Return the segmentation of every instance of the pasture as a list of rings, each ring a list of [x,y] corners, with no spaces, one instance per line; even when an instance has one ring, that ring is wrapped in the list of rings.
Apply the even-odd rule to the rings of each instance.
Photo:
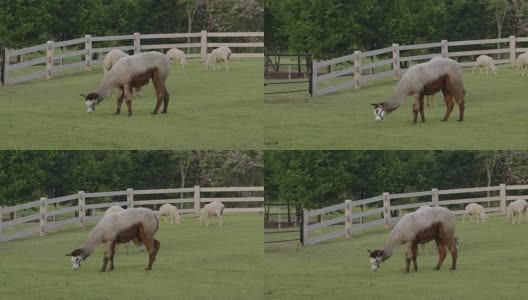
[[[201,149],[258,149],[262,144],[262,79],[263,68],[261,59],[233,59],[230,65],[230,72],[206,70],[200,62],[191,61],[184,70],[172,62],[171,74],[167,81],[167,88],[170,94],[170,100],[167,114],[152,115],[156,100],[152,83],[143,88],[141,95],[132,101],[133,117],[127,117],[125,104],[120,115],[115,115],[116,103],[116,91],[113,98],[108,97],[99,105],[94,113],[88,115],[83,99],[79,94],[97,89],[103,74],[100,64],[92,72],[85,72],[79,69],[58,75],[52,80],[37,80],[11,86],[0,87],[0,127],[4,129],[0,134],[0,149],[98,149],[102,150],[125,149],[143,150],[150,149],[178,149],[182,150]]]
[[[380,227],[361,232],[356,232],[351,239],[338,239],[306,247],[297,246],[296,243],[268,245],[265,249],[264,265],[265,283],[265,294],[270,299],[401,299],[409,300],[418,299],[456,299],[522,299],[528,290],[528,280],[525,275],[528,264],[524,249],[528,246],[528,242],[523,238],[528,230],[525,215],[521,225],[513,225],[507,222],[502,215],[490,216],[488,223],[478,225],[467,220],[462,224],[461,217],[457,218],[457,233],[460,239],[458,263],[456,271],[450,271],[451,258],[449,253],[440,271],[432,271],[437,261],[437,255],[418,255],[418,272],[404,273],[405,265],[404,256],[405,246],[400,246],[393,257],[383,263],[379,271],[371,273],[367,250],[381,248],[390,231]]]
[[[262,296],[262,216],[255,214],[226,214],[223,228],[218,227],[218,217],[211,218],[209,227],[199,225],[199,220],[189,216],[183,216],[181,225],[170,225],[160,220],[160,227],[156,237],[162,244],[151,272],[144,271],[148,261],[147,254],[140,251],[131,244],[129,248],[130,254],[125,254],[123,245],[119,247],[115,257],[115,271],[100,273],[104,249],[102,245],[84,262],[78,271],[72,271],[70,259],[64,255],[83,244],[93,226],[93,222],[84,229],[75,225],[51,233],[44,237],[33,237],[0,244],[1,267],[0,272],[0,287],[2,298],[9,299],[147,299],[166,298],[189,299],[256,299]]]
[[[264,144],[266,149],[322,149],[415,150],[422,149],[449,150],[476,149],[480,150],[495,149],[525,149],[528,145],[525,129],[526,117],[520,112],[528,110],[525,87],[528,78],[523,78],[509,64],[499,68],[498,76],[485,76],[477,72],[472,75],[470,68],[464,70],[464,83],[467,90],[465,122],[457,122],[459,108],[455,106],[449,122],[439,122],[446,111],[441,93],[436,95],[436,107],[425,107],[426,122],[412,126],[412,111],[413,97],[408,97],[401,107],[386,117],[384,121],[375,122],[371,103],[383,102],[391,96],[396,82],[390,78],[371,82],[357,90],[353,88],[322,96],[310,98],[306,93],[282,94],[265,96]],[[283,85],[285,90],[293,89],[288,85]]]

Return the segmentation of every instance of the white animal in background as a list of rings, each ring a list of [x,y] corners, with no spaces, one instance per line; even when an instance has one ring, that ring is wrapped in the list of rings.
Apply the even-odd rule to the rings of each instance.
[[[179,211],[178,208],[170,204],[165,204],[160,207],[159,212],[160,212],[159,216],[162,217],[163,215],[163,219],[168,223],[168,222],[165,216],[169,216],[170,218],[170,224],[173,224],[173,220],[176,224],[181,224],[181,216]]]
[[[482,69],[483,68],[486,70],[485,74],[488,75],[489,71],[492,71],[496,76],[497,74],[497,68],[492,57],[485,55],[480,55],[476,60],[475,65],[472,70],[472,75],[478,66],[480,73],[484,73]]]
[[[208,69],[212,66],[213,70],[216,71],[217,67],[217,62],[224,60],[226,68],[226,72],[230,71],[229,70],[229,64],[230,58],[232,54],[231,49],[225,46],[218,47],[220,48],[215,49],[208,55],[206,60],[204,64],[206,64]],[[220,70],[220,67],[218,67],[218,70]]]
[[[507,213],[506,218],[512,220],[512,224],[515,224],[515,215],[517,214],[519,217],[518,224],[520,224],[522,219],[522,213],[526,211],[527,213],[527,219],[528,217],[528,213],[527,209],[528,207],[528,203],[526,200],[522,199],[518,199],[510,203],[507,207]]]
[[[220,227],[224,226],[223,225],[223,220],[224,206],[221,202],[217,201],[215,201],[206,205],[201,209],[200,216],[200,223],[201,225],[204,221],[207,226],[208,226],[209,222],[208,221],[209,216],[212,216],[217,215],[219,219]]]
[[[465,212],[463,216],[463,223],[466,216],[467,215],[471,215],[469,216],[475,215],[477,220],[476,223],[479,224],[479,219],[480,219],[485,223],[487,219],[487,216],[485,210],[483,206],[475,203],[469,203],[465,208]]]
[[[169,50],[166,55],[170,58],[171,61],[174,61],[180,64],[181,68],[184,68],[187,63],[188,63],[186,57],[185,53],[181,50],[176,48],[173,48]]]
[[[517,67],[517,68],[520,74],[524,77],[524,67],[527,66],[528,66],[528,52],[526,52],[518,56],[516,63]]]

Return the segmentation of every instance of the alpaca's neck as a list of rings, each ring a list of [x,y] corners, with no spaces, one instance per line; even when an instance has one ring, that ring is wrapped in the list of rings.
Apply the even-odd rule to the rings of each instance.
[[[385,242],[383,249],[383,251],[385,258],[392,256],[396,249],[402,244],[401,240],[396,236],[398,235],[393,234],[394,230],[389,236]]]
[[[92,230],[92,231],[88,237],[87,241],[79,248],[83,250],[83,257],[85,258],[89,256],[97,247],[101,242],[102,244],[102,236],[97,227]]]
[[[390,113],[391,112],[395,110],[402,104],[404,100],[407,95],[402,93],[394,93],[394,94],[391,98],[391,99],[383,103],[383,108],[385,111]]]
[[[105,76],[98,89],[96,93],[101,97],[103,98],[108,97],[111,93],[113,88],[114,88],[119,85],[118,84],[112,80],[108,80],[107,77],[108,76]]]

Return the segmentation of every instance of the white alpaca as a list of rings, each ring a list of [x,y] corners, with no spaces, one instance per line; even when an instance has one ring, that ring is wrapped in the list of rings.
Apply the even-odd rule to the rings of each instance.
[[[400,219],[386,240],[382,249],[373,251],[368,250],[370,254],[370,260],[373,272],[377,270],[382,262],[389,258],[401,244],[408,244],[408,248],[406,252],[406,272],[409,272],[411,259],[413,261],[415,272],[417,269],[416,257],[418,244],[422,244],[434,239],[437,243],[439,254],[439,259],[435,270],[439,270],[446,256],[446,247],[451,252],[452,260],[452,270],[456,269],[457,251],[455,237],[456,218],[455,213],[445,208],[439,207],[433,207],[422,209],[406,215]]]
[[[208,69],[212,66],[213,70],[216,71],[218,61],[224,60],[226,67],[226,72],[230,71],[229,70],[229,64],[228,64],[232,53],[230,49],[226,46],[222,46],[213,50],[211,53],[207,58],[204,64],[206,64]],[[220,67],[218,67],[218,70],[220,70]]]
[[[210,215],[212,216],[217,215],[219,219],[220,227],[224,226],[223,225],[223,220],[224,206],[221,202],[217,201],[215,201],[206,205],[201,209],[200,214],[200,224],[202,224],[205,220],[205,223],[208,227],[209,221],[208,223],[208,219]]]
[[[464,112],[465,108],[464,104],[465,90],[462,79],[462,71],[460,66],[456,61],[439,57],[436,57],[427,62],[415,65],[408,69],[396,86],[391,99],[385,102],[372,104],[375,108],[374,110],[375,120],[380,121],[384,119],[388,113],[391,113],[399,107],[407,96],[414,96],[415,100],[413,106],[413,124],[417,123],[418,112],[420,112],[422,122],[425,122],[424,109],[424,96],[433,95],[440,91],[444,94],[444,98],[446,105],[446,112],[442,121],[447,121],[453,109],[455,103],[459,105],[460,114],[459,121],[463,121]]]
[[[111,51],[106,54],[103,60],[103,66],[104,74],[107,74],[110,69],[117,63],[117,61],[124,57],[130,56],[128,54],[118,49],[112,49]]]
[[[485,223],[487,219],[487,216],[485,210],[483,206],[475,203],[469,203],[465,208],[465,212],[463,216],[463,224],[465,219],[466,215],[470,215],[470,219],[472,215],[475,215],[477,220],[476,223],[479,224],[479,219],[480,219]]]
[[[104,216],[91,231],[86,242],[80,247],[65,255],[71,257],[72,267],[75,271],[80,268],[81,264],[96,248],[101,243],[105,243],[105,252],[103,261],[102,272],[106,270],[107,263],[110,261],[110,270],[114,269],[114,261],[115,247],[117,243],[125,243],[131,240],[136,240],[144,244],[149,254],[149,263],[146,270],[151,270],[157,253],[160,247],[160,242],[154,238],[159,226],[158,220],[155,213],[148,209],[144,208],[131,208],[119,212],[111,213]]]
[[[168,91],[165,86],[165,82],[170,72],[170,61],[167,56],[159,52],[146,52],[121,58],[108,72],[104,77],[98,89],[86,95],[81,94],[84,98],[88,113],[94,112],[95,108],[104,98],[109,96],[114,88],[120,89],[116,114],[119,114],[122,102],[126,99],[129,117],[132,113],[132,108],[131,104],[132,98],[132,89],[144,86],[152,79],[155,88],[157,99],[157,103],[153,114],[157,114],[162,103],[164,104],[163,113],[167,112],[169,97]]]
[[[181,216],[179,211],[178,208],[170,204],[165,204],[160,207],[159,212],[159,216],[162,217],[163,215],[163,219],[168,223],[168,222],[165,216],[169,216],[170,218],[170,224],[173,224],[173,219],[176,224],[180,224],[181,222]]]
[[[524,77],[524,67],[527,66],[528,66],[528,52],[522,54],[518,57],[516,62],[517,68],[520,74]]]
[[[497,74],[497,68],[492,57],[485,55],[480,55],[476,60],[475,64],[472,70],[472,75],[477,67],[478,67],[481,74],[485,72],[481,69],[484,68],[486,72],[485,74],[488,75],[489,71],[492,71],[496,76]]]
[[[527,219],[528,217],[528,213],[527,209],[528,207],[528,203],[527,201],[522,199],[518,199],[510,203],[507,207],[507,213],[506,218],[512,220],[512,224],[515,224],[515,215],[517,214],[519,217],[518,224],[520,224],[522,219],[522,213],[526,211],[527,213]]]
[[[176,48],[173,48],[169,50],[166,55],[170,58],[170,60],[174,61],[180,64],[181,68],[184,68],[187,63],[188,63],[186,57],[185,53],[181,50]]]

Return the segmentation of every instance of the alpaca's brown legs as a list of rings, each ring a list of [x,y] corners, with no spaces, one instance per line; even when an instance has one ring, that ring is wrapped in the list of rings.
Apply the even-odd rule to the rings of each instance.
[[[444,118],[443,117],[442,121],[448,121],[450,115],[454,107],[453,99],[451,95],[445,92],[444,93],[444,97],[446,105],[446,112]]]
[[[418,271],[417,260],[417,244],[413,244],[411,249],[412,251],[412,258],[414,269],[414,271]]]
[[[164,89],[164,94],[163,103],[164,107],[162,113],[167,113],[167,111],[169,100],[169,94],[165,86]]]
[[[113,255],[112,251],[113,251],[115,246],[115,242],[106,242],[105,247],[105,249],[103,261],[103,265],[101,271],[101,272],[105,272],[107,264],[109,260],[112,260]]]
[[[125,95],[124,97],[124,93],[122,89],[121,88],[118,98],[116,114],[120,114],[121,106],[123,102]]]
[[[419,110],[422,122],[425,122],[424,109],[424,96],[425,95],[421,94],[419,96]]]
[[[434,269],[435,270],[440,270],[440,268],[444,261],[447,253],[447,251],[443,242],[440,237],[439,237],[435,239],[438,248],[439,258],[437,265]]]
[[[149,262],[147,268],[144,270],[152,270],[152,266],[156,258],[157,252],[158,252],[160,247],[160,243],[159,241],[145,235],[144,229],[141,225],[140,230],[140,235],[142,239],[146,249],[149,255]]]
[[[459,109],[460,114],[459,117],[458,121],[463,121],[464,117],[465,105],[463,97],[462,99],[460,99],[458,103]]]
[[[128,117],[132,115],[132,107],[131,103],[132,99],[132,87],[129,85],[124,85],[123,88],[124,92],[124,96],[126,101],[128,113]]]
[[[165,98],[164,91],[165,91],[164,82],[163,83],[159,76],[159,71],[155,70],[154,69],[152,77],[156,93],[157,99],[157,101],[153,114],[157,114],[161,105]]]
[[[113,243],[112,241],[111,247],[111,251],[110,255],[111,253],[110,260],[110,269],[108,270],[112,271],[114,268],[114,257],[116,250],[116,245],[117,245],[115,241]]]
[[[406,267],[405,272],[409,274],[410,264],[413,254],[412,253],[412,249],[409,247],[406,252],[405,257],[406,255],[405,263],[406,261]]]
[[[454,238],[448,240],[448,249],[451,254],[452,258],[452,266],[450,270],[456,270],[456,266],[457,260],[458,252]]]
[[[416,97],[415,95],[415,100],[413,106],[413,124],[417,124],[417,120],[418,112],[420,108],[420,104],[419,95],[417,95]]]

